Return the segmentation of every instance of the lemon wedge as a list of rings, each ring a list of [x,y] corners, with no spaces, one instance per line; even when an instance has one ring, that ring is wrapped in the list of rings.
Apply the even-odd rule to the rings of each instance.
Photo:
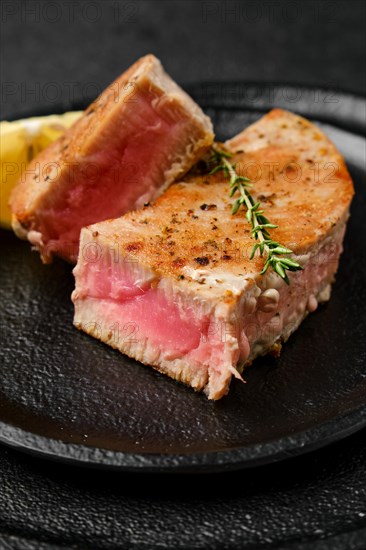
[[[54,141],[81,116],[82,111],[76,111],[63,114],[29,118],[12,122],[4,121],[0,122],[0,226],[7,228],[11,228],[11,212],[8,203],[11,191],[16,184],[29,161],[52,142]]]

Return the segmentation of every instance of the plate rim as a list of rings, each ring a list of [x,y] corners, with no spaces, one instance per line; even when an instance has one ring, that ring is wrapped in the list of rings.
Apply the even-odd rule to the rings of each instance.
[[[346,438],[366,427],[366,404],[362,404],[354,409],[350,409],[342,415],[333,418],[304,430],[261,444],[237,447],[227,450],[218,450],[203,452],[191,452],[177,454],[169,453],[137,453],[118,451],[68,442],[40,435],[10,424],[0,421],[0,443],[23,453],[56,462],[82,467],[139,473],[170,473],[189,474],[213,473],[254,468],[283,461],[321,449]]]
[[[366,136],[366,98],[361,94],[338,87],[324,85],[320,86],[297,82],[281,81],[262,82],[255,80],[228,80],[220,81],[216,80],[206,81],[187,83],[179,83],[183,89],[197,101],[203,109],[219,107],[227,109],[239,110],[243,108],[255,112],[265,112],[273,108],[282,108],[292,110],[303,116],[320,120],[326,122],[336,122],[341,128],[350,130],[362,136]],[[300,89],[308,96],[317,92],[338,94],[339,98],[352,105],[352,109],[347,111],[348,121],[346,121],[341,109],[333,109],[329,106],[326,110],[320,108],[311,110],[295,101],[289,100],[287,107],[282,101],[280,105],[274,97],[255,106],[248,98],[242,98],[238,105],[228,99],[222,104],[223,98],[210,97],[202,91],[207,87],[219,87],[233,91],[243,86],[261,88],[265,90],[271,89],[274,93],[285,89],[292,92]],[[61,114],[65,112],[85,109],[94,98],[76,97],[66,102],[60,102],[45,106],[32,107],[22,113],[16,111],[6,118],[1,117],[1,121],[13,121],[35,116],[46,116],[50,114]],[[337,102],[313,101],[313,106],[332,105]],[[361,108],[363,116],[359,117]]]

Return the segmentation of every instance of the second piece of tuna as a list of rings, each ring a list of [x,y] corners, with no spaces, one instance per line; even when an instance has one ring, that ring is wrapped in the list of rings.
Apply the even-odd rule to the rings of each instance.
[[[193,100],[165,73],[159,61],[152,55],[148,55],[137,62],[102,93],[98,99],[90,105],[82,117],[60,138],[31,162],[12,195],[13,229],[20,238],[28,239],[40,253],[44,262],[50,262],[54,253],[74,263],[77,257],[80,231],[83,226],[117,216],[137,208],[158,195],[171,183],[190,168],[213,142],[213,131],[211,121]]]

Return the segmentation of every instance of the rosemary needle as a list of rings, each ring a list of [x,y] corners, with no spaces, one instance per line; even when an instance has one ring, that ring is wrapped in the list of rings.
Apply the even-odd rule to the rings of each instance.
[[[278,227],[270,222],[261,208],[261,203],[255,201],[249,190],[252,185],[249,179],[237,174],[235,164],[232,164],[229,159],[234,155],[215,146],[211,150],[211,156],[208,163],[215,166],[210,172],[211,175],[221,171],[230,179],[230,197],[239,194],[239,197],[235,199],[232,210],[234,216],[242,206],[246,208],[246,218],[251,227],[251,233],[254,239],[258,241],[253,247],[251,252],[250,259],[253,259],[257,250],[259,250],[260,256],[265,256],[266,258],[261,274],[265,274],[270,266],[288,285],[289,281],[286,271],[296,271],[304,269],[295,261],[285,256],[292,254],[292,250],[271,239],[269,230]]]

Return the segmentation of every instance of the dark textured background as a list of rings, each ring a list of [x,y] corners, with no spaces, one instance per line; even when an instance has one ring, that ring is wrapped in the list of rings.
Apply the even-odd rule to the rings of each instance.
[[[227,0],[126,0],[84,1],[50,0],[1,0],[1,72],[2,118],[25,113],[31,108],[51,103],[68,105],[70,99],[93,96],[116,77],[124,69],[141,55],[151,52],[160,57],[169,73],[181,84],[234,80],[269,82],[285,82],[318,85],[365,94],[366,80],[364,69],[366,42],[366,3],[361,0],[303,0],[259,0],[253,1]]]
[[[1,0],[1,118],[41,112],[45,103],[67,108],[72,101],[92,97],[140,55],[151,51],[160,57],[169,73],[181,84],[234,80],[291,83],[317,85],[364,94],[366,89],[364,65],[366,60],[365,5],[363,1],[282,1],[278,0],[236,1],[145,0],[103,1],[29,0],[25,1]],[[113,548],[193,547],[186,533],[196,529],[195,548],[265,548],[271,544],[278,548],[344,550],[366,547],[365,517],[366,455],[364,431],[341,443],[285,464],[240,473],[183,479],[174,475],[165,487],[164,478],[92,473],[33,459],[0,447],[0,549],[45,549],[47,539],[58,547]],[[281,526],[286,515],[291,519],[281,537]],[[322,532],[324,522],[332,528]],[[313,518],[304,523],[304,516]]]

